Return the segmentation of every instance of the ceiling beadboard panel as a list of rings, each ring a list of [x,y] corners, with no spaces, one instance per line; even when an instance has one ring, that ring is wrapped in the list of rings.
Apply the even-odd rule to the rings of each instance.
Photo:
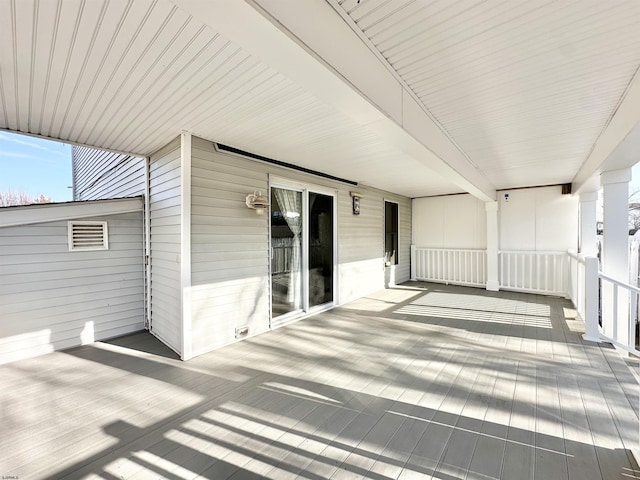
[[[470,0],[446,1],[426,0],[343,0],[338,2],[351,23],[388,62],[402,80],[465,153],[498,188],[541,184],[570,182],[587,157],[614,112],[640,63],[640,2],[633,0],[530,1]]]
[[[167,0],[2,0],[0,10],[0,128],[148,156],[185,130],[198,136],[405,195],[418,196],[460,192],[459,188],[428,169],[419,158],[412,158],[260,60]],[[328,0],[383,60],[472,162],[498,188],[571,182],[615,111],[640,62],[640,3],[636,0],[525,1],[471,0]]]
[[[460,188],[443,179],[421,163],[380,140],[377,136],[332,107],[328,106],[279,73],[166,0],[92,0],[88,2],[65,0],[3,0],[0,7],[0,128],[39,135],[120,151],[148,155],[159,149],[185,130],[201,137],[408,196],[417,196],[459,192]]]

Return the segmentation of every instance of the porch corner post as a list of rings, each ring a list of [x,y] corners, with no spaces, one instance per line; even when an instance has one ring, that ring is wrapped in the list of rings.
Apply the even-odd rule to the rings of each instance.
[[[585,316],[584,320],[585,324],[585,333],[582,338],[587,341],[596,342],[600,342],[599,322],[598,313],[599,288],[598,267],[598,259],[594,256],[585,257]]]
[[[595,257],[597,254],[597,204],[598,192],[592,192],[580,193],[579,198],[579,253],[589,257]]]
[[[416,246],[413,244],[411,244],[410,249],[410,278],[412,281],[416,281]]]
[[[609,171],[601,173],[601,184],[603,188],[603,235],[602,256],[601,260],[603,273],[625,284],[629,283],[628,222],[628,184],[631,179],[631,168]],[[629,333],[629,296],[624,288],[618,292],[616,305],[614,309],[614,301],[615,295],[613,287],[609,282],[603,282],[602,295],[602,321],[603,333],[624,345],[629,345],[631,340]],[[617,309],[617,318],[614,318],[614,313]]]
[[[192,335],[191,274],[191,263],[192,259],[191,252],[191,196],[192,138],[190,133],[184,131],[181,135],[181,215],[180,242],[180,272],[181,324],[181,359],[185,361],[191,359],[193,355]]]
[[[498,246],[499,242],[498,204],[497,201],[485,202],[486,216],[486,233],[487,237],[486,254],[487,255],[486,262],[487,267],[486,274],[486,290],[491,291],[499,291],[500,285],[499,281],[498,260],[499,250]]]

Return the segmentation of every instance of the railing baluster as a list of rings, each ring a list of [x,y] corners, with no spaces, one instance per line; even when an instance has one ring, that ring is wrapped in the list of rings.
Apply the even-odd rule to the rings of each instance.
[[[509,286],[515,289],[517,286],[517,274],[516,276],[517,268],[517,254],[509,254],[507,255],[509,266],[508,264]],[[513,263],[513,267],[512,269],[511,263]]]
[[[637,308],[638,294],[635,292],[629,292],[630,309],[629,310],[629,319],[627,323],[628,329],[629,348],[634,350],[635,346],[636,316]]]
[[[613,338],[619,338],[618,335],[618,285],[614,283],[613,286]]]

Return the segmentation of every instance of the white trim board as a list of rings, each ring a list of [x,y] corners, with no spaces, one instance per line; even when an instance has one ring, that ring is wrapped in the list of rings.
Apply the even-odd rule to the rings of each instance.
[[[70,220],[135,212],[141,212],[143,208],[143,197],[138,197],[123,199],[103,200],[44,204],[0,208],[0,228],[66,220]]]

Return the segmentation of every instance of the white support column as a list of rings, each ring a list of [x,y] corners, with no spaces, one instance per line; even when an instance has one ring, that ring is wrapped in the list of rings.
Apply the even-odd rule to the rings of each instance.
[[[186,132],[181,134],[181,234],[180,261],[182,316],[181,359],[185,361],[192,358],[192,348],[191,283],[191,171],[192,149],[192,135]]]
[[[490,291],[499,291],[500,284],[499,283],[498,260],[499,244],[498,202],[486,202],[485,204],[487,223],[486,236],[487,234],[487,248],[486,252],[487,258],[487,276],[486,289]]]
[[[579,218],[580,222],[579,241],[579,253],[588,256],[597,256],[597,214],[597,192],[588,192],[579,194]]]
[[[621,282],[629,283],[628,264],[628,183],[631,179],[631,168],[612,171],[601,173],[601,183],[603,187],[604,222],[603,228],[602,269],[603,273]],[[625,290],[620,289],[617,296],[617,318],[614,318],[614,292],[610,282],[603,282],[602,295],[602,326],[605,335],[624,345],[628,345],[632,339],[629,336],[629,297]]]
[[[598,304],[599,296],[598,273],[598,259],[593,256],[585,257],[585,316],[584,320],[585,324],[585,333],[582,338],[587,341],[600,342],[600,336],[598,318]]]

